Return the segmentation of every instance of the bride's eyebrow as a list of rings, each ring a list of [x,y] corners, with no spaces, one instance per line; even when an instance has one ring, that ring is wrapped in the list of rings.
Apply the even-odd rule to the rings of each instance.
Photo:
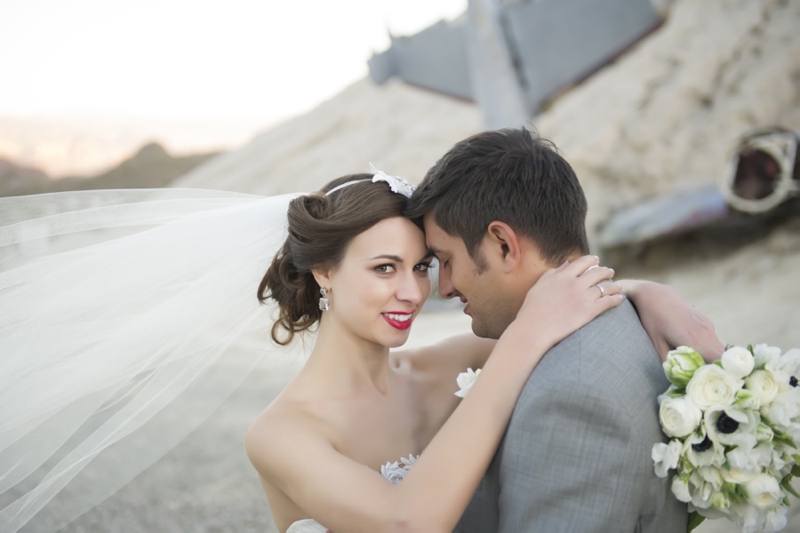
[[[370,259],[370,262],[371,261],[379,259],[386,259],[400,263],[403,263],[403,260],[399,256],[387,254],[381,254]]]

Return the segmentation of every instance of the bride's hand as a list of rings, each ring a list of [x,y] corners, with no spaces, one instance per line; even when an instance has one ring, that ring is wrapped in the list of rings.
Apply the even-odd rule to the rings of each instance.
[[[546,271],[528,292],[512,326],[526,331],[550,348],[591,321],[605,311],[620,304],[624,299],[621,286],[611,281],[614,273],[612,269],[598,266],[599,259],[595,256],[583,256],[574,261]]]

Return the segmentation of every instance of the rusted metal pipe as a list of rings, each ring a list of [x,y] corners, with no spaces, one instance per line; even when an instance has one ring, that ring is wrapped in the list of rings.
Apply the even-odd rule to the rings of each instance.
[[[767,212],[800,192],[800,159],[797,146],[800,142],[800,132],[778,127],[769,127],[748,133],[741,138],[721,183],[720,189],[727,202],[736,210],[753,214]]]

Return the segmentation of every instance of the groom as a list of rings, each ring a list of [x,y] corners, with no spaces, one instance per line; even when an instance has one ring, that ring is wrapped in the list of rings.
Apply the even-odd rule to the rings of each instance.
[[[653,444],[664,439],[658,424],[657,396],[669,387],[656,352],[630,303],[626,301],[571,335],[549,351],[532,374],[519,399],[500,448],[456,530],[461,533],[584,532],[686,532],[687,510],[671,493],[668,481],[656,477],[650,453]],[[555,151],[555,146],[523,129],[482,132],[453,146],[429,171],[410,201],[408,216],[423,217],[427,242],[440,261],[439,292],[444,298],[459,298],[465,303],[475,335],[497,339],[516,316],[527,291],[547,269],[589,252],[585,231],[586,199],[571,166]]]

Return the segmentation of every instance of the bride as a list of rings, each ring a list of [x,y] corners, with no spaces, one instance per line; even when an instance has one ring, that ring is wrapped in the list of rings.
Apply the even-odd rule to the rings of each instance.
[[[0,199],[0,531],[16,531],[27,523],[38,529],[58,529],[114,492],[171,448],[218,406],[258,358],[273,350],[265,341],[265,327],[282,344],[319,323],[316,343],[304,369],[250,429],[245,442],[281,531],[317,531],[314,520],[334,530],[385,529],[398,525],[433,530],[451,528],[462,512],[494,452],[523,383],[548,348],[621,300],[609,269],[595,268],[597,258],[585,257],[547,273],[531,290],[515,323],[497,343],[465,335],[419,350],[388,352],[402,345],[430,290],[430,258],[419,225],[401,216],[407,198],[365,173],[335,180],[320,193],[266,198],[241,194],[190,190],[90,191]],[[709,335],[703,320],[666,287],[646,283],[625,286],[662,357],[668,345],[698,344],[697,335]],[[455,396],[458,372],[482,366],[481,378],[463,402]],[[263,275],[259,296],[270,305],[260,307],[252,292]]]
[[[246,437],[246,450],[259,475],[279,530],[289,533],[337,531],[452,531],[470,500],[498,446],[521,389],[544,353],[564,338],[622,300],[622,286],[611,281],[613,270],[597,266],[598,258],[587,256],[547,272],[530,290],[516,319],[497,342],[466,335],[416,350],[390,351],[406,342],[411,327],[430,291],[429,269],[432,259],[419,224],[402,216],[408,189],[395,178],[379,174],[346,176],[328,183],[323,192],[295,198],[288,208],[289,234],[259,286],[259,299],[276,301],[281,313],[271,332],[277,343],[289,343],[294,335],[318,324],[317,340],[304,368],[252,425]],[[664,321],[657,308],[675,301],[668,290],[649,284],[657,296],[632,294],[643,313],[654,313],[649,333],[658,347],[669,343],[661,332],[685,320],[683,316]],[[456,396],[456,376],[468,368],[484,369],[464,400]]]

